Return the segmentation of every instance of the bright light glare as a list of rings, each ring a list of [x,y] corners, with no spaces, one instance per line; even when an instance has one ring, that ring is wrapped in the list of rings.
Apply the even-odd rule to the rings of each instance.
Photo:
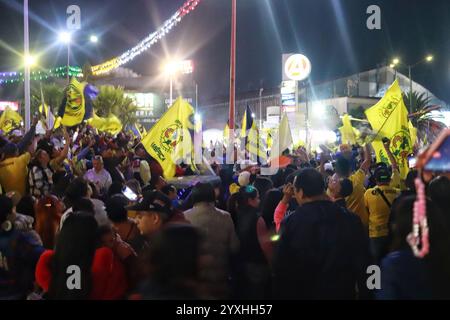
[[[176,61],[171,61],[167,63],[166,63],[164,67],[164,73],[171,76],[177,73],[179,68],[179,63]]]
[[[201,121],[201,115],[199,114],[195,114],[194,117],[195,121],[197,122]]]
[[[399,58],[394,58],[393,60],[393,64],[396,65],[400,63],[400,62]]]
[[[63,43],[68,44],[71,42],[72,38],[72,37],[71,33],[64,31],[59,34],[59,41]]]
[[[37,58],[35,56],[31,55],[28,55],[24,57],[24,62],[25,66],[31,67],[36,65],[37,61]]]
[[[428,55],[426,58],[426,61],[429,62],[433,61],[434,57],[432,55]]]
[[[90,38],[90,42],[93,43],[98,43],[98,37],[95,35],[91,35]]]
[[[255,113],[252,113],[251,117],[252,115],[252,118],[254,118],[256,117]]]
[[[314,103],[313,105],[313,109],[315,114],[320,116],[321,114],[322,116],[324,115],[326,110],[325,105],[324,105],[320,103]]]

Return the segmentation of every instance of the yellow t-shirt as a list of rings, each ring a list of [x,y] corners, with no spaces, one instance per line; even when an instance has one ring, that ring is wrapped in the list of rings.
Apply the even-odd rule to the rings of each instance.
[[[360,169],[353,174],[349,178],[353,185],[353,192],[350,196],[346,198],[346,204],[348,209],[356,214],[360,217],[361,221],[365,227],[368,227],[368,214],[364,202],[364,192],[366,191],[364,186],[365,178],[365,174],[363,170]]]
[[[386,236],[388,235],[389,231],[388,227],[389,217],[391,209],[381,196],[376,190],[377,188],[381,190],[391,205],[400,193],[399,189],[393,188],[390,186],[377,186],[377,187],[369,189],[365,192],[364,197],[365,206],[366,206],[369,213],[369,238],[376,238]]]
[[[27,165],[29,164],[31,157],[30,153],[27,152],[17,157],[9,158],[0,162],[0,183],[3,188],[5,193],[13,191],[19,192],[22,196],[26,194],[26,182],[28,171]]]

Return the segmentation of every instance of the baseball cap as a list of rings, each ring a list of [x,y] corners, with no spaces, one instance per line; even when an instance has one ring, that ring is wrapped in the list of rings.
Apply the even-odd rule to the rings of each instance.
[[[382,183],[386,183],[390,182],[391,178],[389,169],[385,167],[381,166],[375,169],[374,176],[376,181]]]
[[[148,212],[156,212],[164,215],[168,218],[172,216],[173,212],[171,208],[171,202],[169,198],[161,192],[157,191],[148,191],[143,194],[143,196],[139,202],[131,206],[125,208],[129,211],[135,211],[141,214]]]

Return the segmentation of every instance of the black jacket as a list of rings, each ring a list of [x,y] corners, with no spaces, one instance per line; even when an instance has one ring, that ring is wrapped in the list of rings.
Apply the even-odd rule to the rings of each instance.
[[[366,271],[370,261],[368,238],[365,232],[359,217],[329,201],[316,201],[299,206],[295,213],[285,219],[281,232],[281,236],[275,252],[274,267],[274,276],[275,298],[280,299],[355,299],[357,295],[354,287],[358,284],[359,298],[369,298],[366,285],[367,276]]]

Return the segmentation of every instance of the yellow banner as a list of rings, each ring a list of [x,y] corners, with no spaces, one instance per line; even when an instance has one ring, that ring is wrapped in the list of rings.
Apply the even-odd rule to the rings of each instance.
[[[403,101],[401,90],[397,79],[387,91],[385,95],[376,105],[365,111],[365,113],[373,129],[377,134],[372,144],[376,154],[378,162],[382,162],[389,163],[382,141],[384,137],[389,138],[391,142],[390,150],[395,158],[399,167],[402,179],[405,179],[409,170],[408,160],[408,156],[413,150],[414,142],[411,137],[410,125],[408,119],[408,112]]]
[[[154,126],[150,130],[142,140],[142,144],[150,155],[159,162],[164,172],[165,178],[171,178],[175,176],[175,171],[176,161],[184,157],[187,153],[192,152],[193,148],[192,138],[189,131],[194,129],[193,117],[194,113],[193,107],[187,102],[180,97],[175,102]]]

